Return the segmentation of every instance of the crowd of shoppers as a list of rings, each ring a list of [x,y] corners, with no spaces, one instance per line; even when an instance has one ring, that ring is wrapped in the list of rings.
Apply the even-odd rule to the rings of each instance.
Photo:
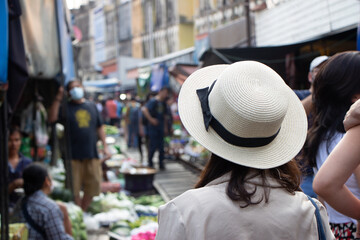
[[[279,75],[265,65],[255,61],[243,61],[228,65],[216,65],[203,68],[190,75],[181,88],[178,108],[182,123],[189,133],[212,154],[194,189],[186,192],[160,208],[157,239],[261,239],[265,236],[270,239],[355,239],[360,237],[358,222],[360,209],[360,155],[358,143],[360,130],[360,52],[354,51],[316,58],[310,63],[309,74],[310,89],[301,92],[291,90]],[[155,93],[150,93],[146,101],[141,101],[134,96],[128,102],[120,102],[113,97],[94,103],[85,99],[83,86],[75,79],[66,86],[67,106],[61,106],[65,91],[61,86],[49,110],[49,123],[66,120],[69,129],[72,161],[73,183],[76,203],[86,211],[94,196],[100,194],[101,172],[101,163],[110,157],[105,138],[103,122],[122,128],[125,122],[127,148],[139,148],[143,159],[141,146],[144,138],[148,154],[147,165],[154,168],[153,155],[159,150],[159,169],[164,171],[164,137],[171,132],[171,110],[167,103],[170,89],[165,87]],[[20,129],[15,126],[10,129],[8,146],[10,207],[14,207],[20,198],[16,189],[24,187],[25,197],[21,200],[22,214],[27,222],[35,222],[30,232],[31,239],[71,239],[71,228],[65,207],[50,200],[47,196],[51,191],[51,179],[43,165],[33,163],[20,153],[21,137]],[[102,142],[105,154],[103,159],[99,159],[96,143],[98,139]],[[311,175],[304,174],[299,167],[299,158],[303,169],[311,170]],[[313,178],[315,174],[313,189],[318,196],[312,193],[311,183]],[[84,193],[82,199],[79,194],[82,189]],[[258,221],[258,216],[262,216],[262,221]]]

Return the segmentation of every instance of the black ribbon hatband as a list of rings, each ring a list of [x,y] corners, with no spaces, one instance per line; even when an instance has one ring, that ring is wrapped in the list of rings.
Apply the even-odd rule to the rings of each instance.
[[[247,147],[259,147],[264,146],[268,144],[273,141],[278,134],[280,129],[273,135],[269,137],[257,138],[245,138],[237,136],[228,131],[211,113],[209,106],[208,98],[210,93],[211,92],[216,81],[209,87],[204,88],[196,90],[199,99],[201,104],[202,112],[206,131],[207,129],[207,132],[210,125],[214,130],[222,139],[231,144],[236,146]]]

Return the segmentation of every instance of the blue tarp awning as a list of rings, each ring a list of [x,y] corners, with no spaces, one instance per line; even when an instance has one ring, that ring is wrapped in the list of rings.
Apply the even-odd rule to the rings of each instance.
[[[90,87],[104,88],[109,87],[114,87],[120,85],[120,83],[118,79],[116,78],[111,78],[109,79],[97,80],[89,81],[85,81],[84,80],[83,85],[85,88]]]
[[[91,92],[113,92],[118,91],[121,89],[120,82],[117,78],[109,78],[111,79],[106,79],[89,81],[85,81],[84,80],[83,85],[86,91]]]

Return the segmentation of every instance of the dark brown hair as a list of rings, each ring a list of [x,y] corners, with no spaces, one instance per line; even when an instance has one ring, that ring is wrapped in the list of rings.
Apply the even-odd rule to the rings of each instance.
[[[279,167],[265,170],[251,168],[239,165],[226,160],[214,154],[213,154],[201,174],[200,179],[196,185],[195,188],[203,187],[212,181],[222,176],[227,173],[231,174],[230,180],[226,190],[228,197],[234,201],[239,201],[242,208],[260,203],[264,199],[268,203],[270,190],[271,188],[267,182],[267,177],[269,176],[275,179],[287,192],[294,194],[295,191],[301,191],[300,187],[301,173],[295,161],[293,160]],[[264,187],[264,193],[262,197],[259,201],[253,202],[252,198],[256,191],[256,186],[253,191],[248,191],[245,187],[245,183],[250,179],[259,175],[263,183],[260,185]],[[249,174],[251,170],[251,174]]]
[[[303,151],[303,157],[312,167],[316,167],[316,157],[319,146],[322,141],[327,141],[327,148],[332,140],[332,139],[336,132],[345,132],[343,125],[343,120],[345,115],[352,103],[352,99],[354,95],[360,93],[360,51],[349,51],[345,52],[339,53],[332,57],[321,67],[314,80],[313,87],[314,122],[312,126],[309,130]]]
[[[9,136],[10,136],[15,133],[17,132],[21,135],[19,136],[22,136],[22,133],[19,126],[15,125],[12,125],[9,129]]]
[[[28,196],[32,195],[34,193],[42,188],[45,181],[46,177],[49,177],[48,172],[44,164],[38,163],[31,163],[24,169],[23,173],[24,187],[25,195]]]

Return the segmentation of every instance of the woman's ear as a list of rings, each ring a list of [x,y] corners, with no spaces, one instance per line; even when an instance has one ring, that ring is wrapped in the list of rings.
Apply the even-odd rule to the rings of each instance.
[[[354,94],[351,100],[353,104],[354,103],[359,99],[360,99],[360,93],[356,94]]]

